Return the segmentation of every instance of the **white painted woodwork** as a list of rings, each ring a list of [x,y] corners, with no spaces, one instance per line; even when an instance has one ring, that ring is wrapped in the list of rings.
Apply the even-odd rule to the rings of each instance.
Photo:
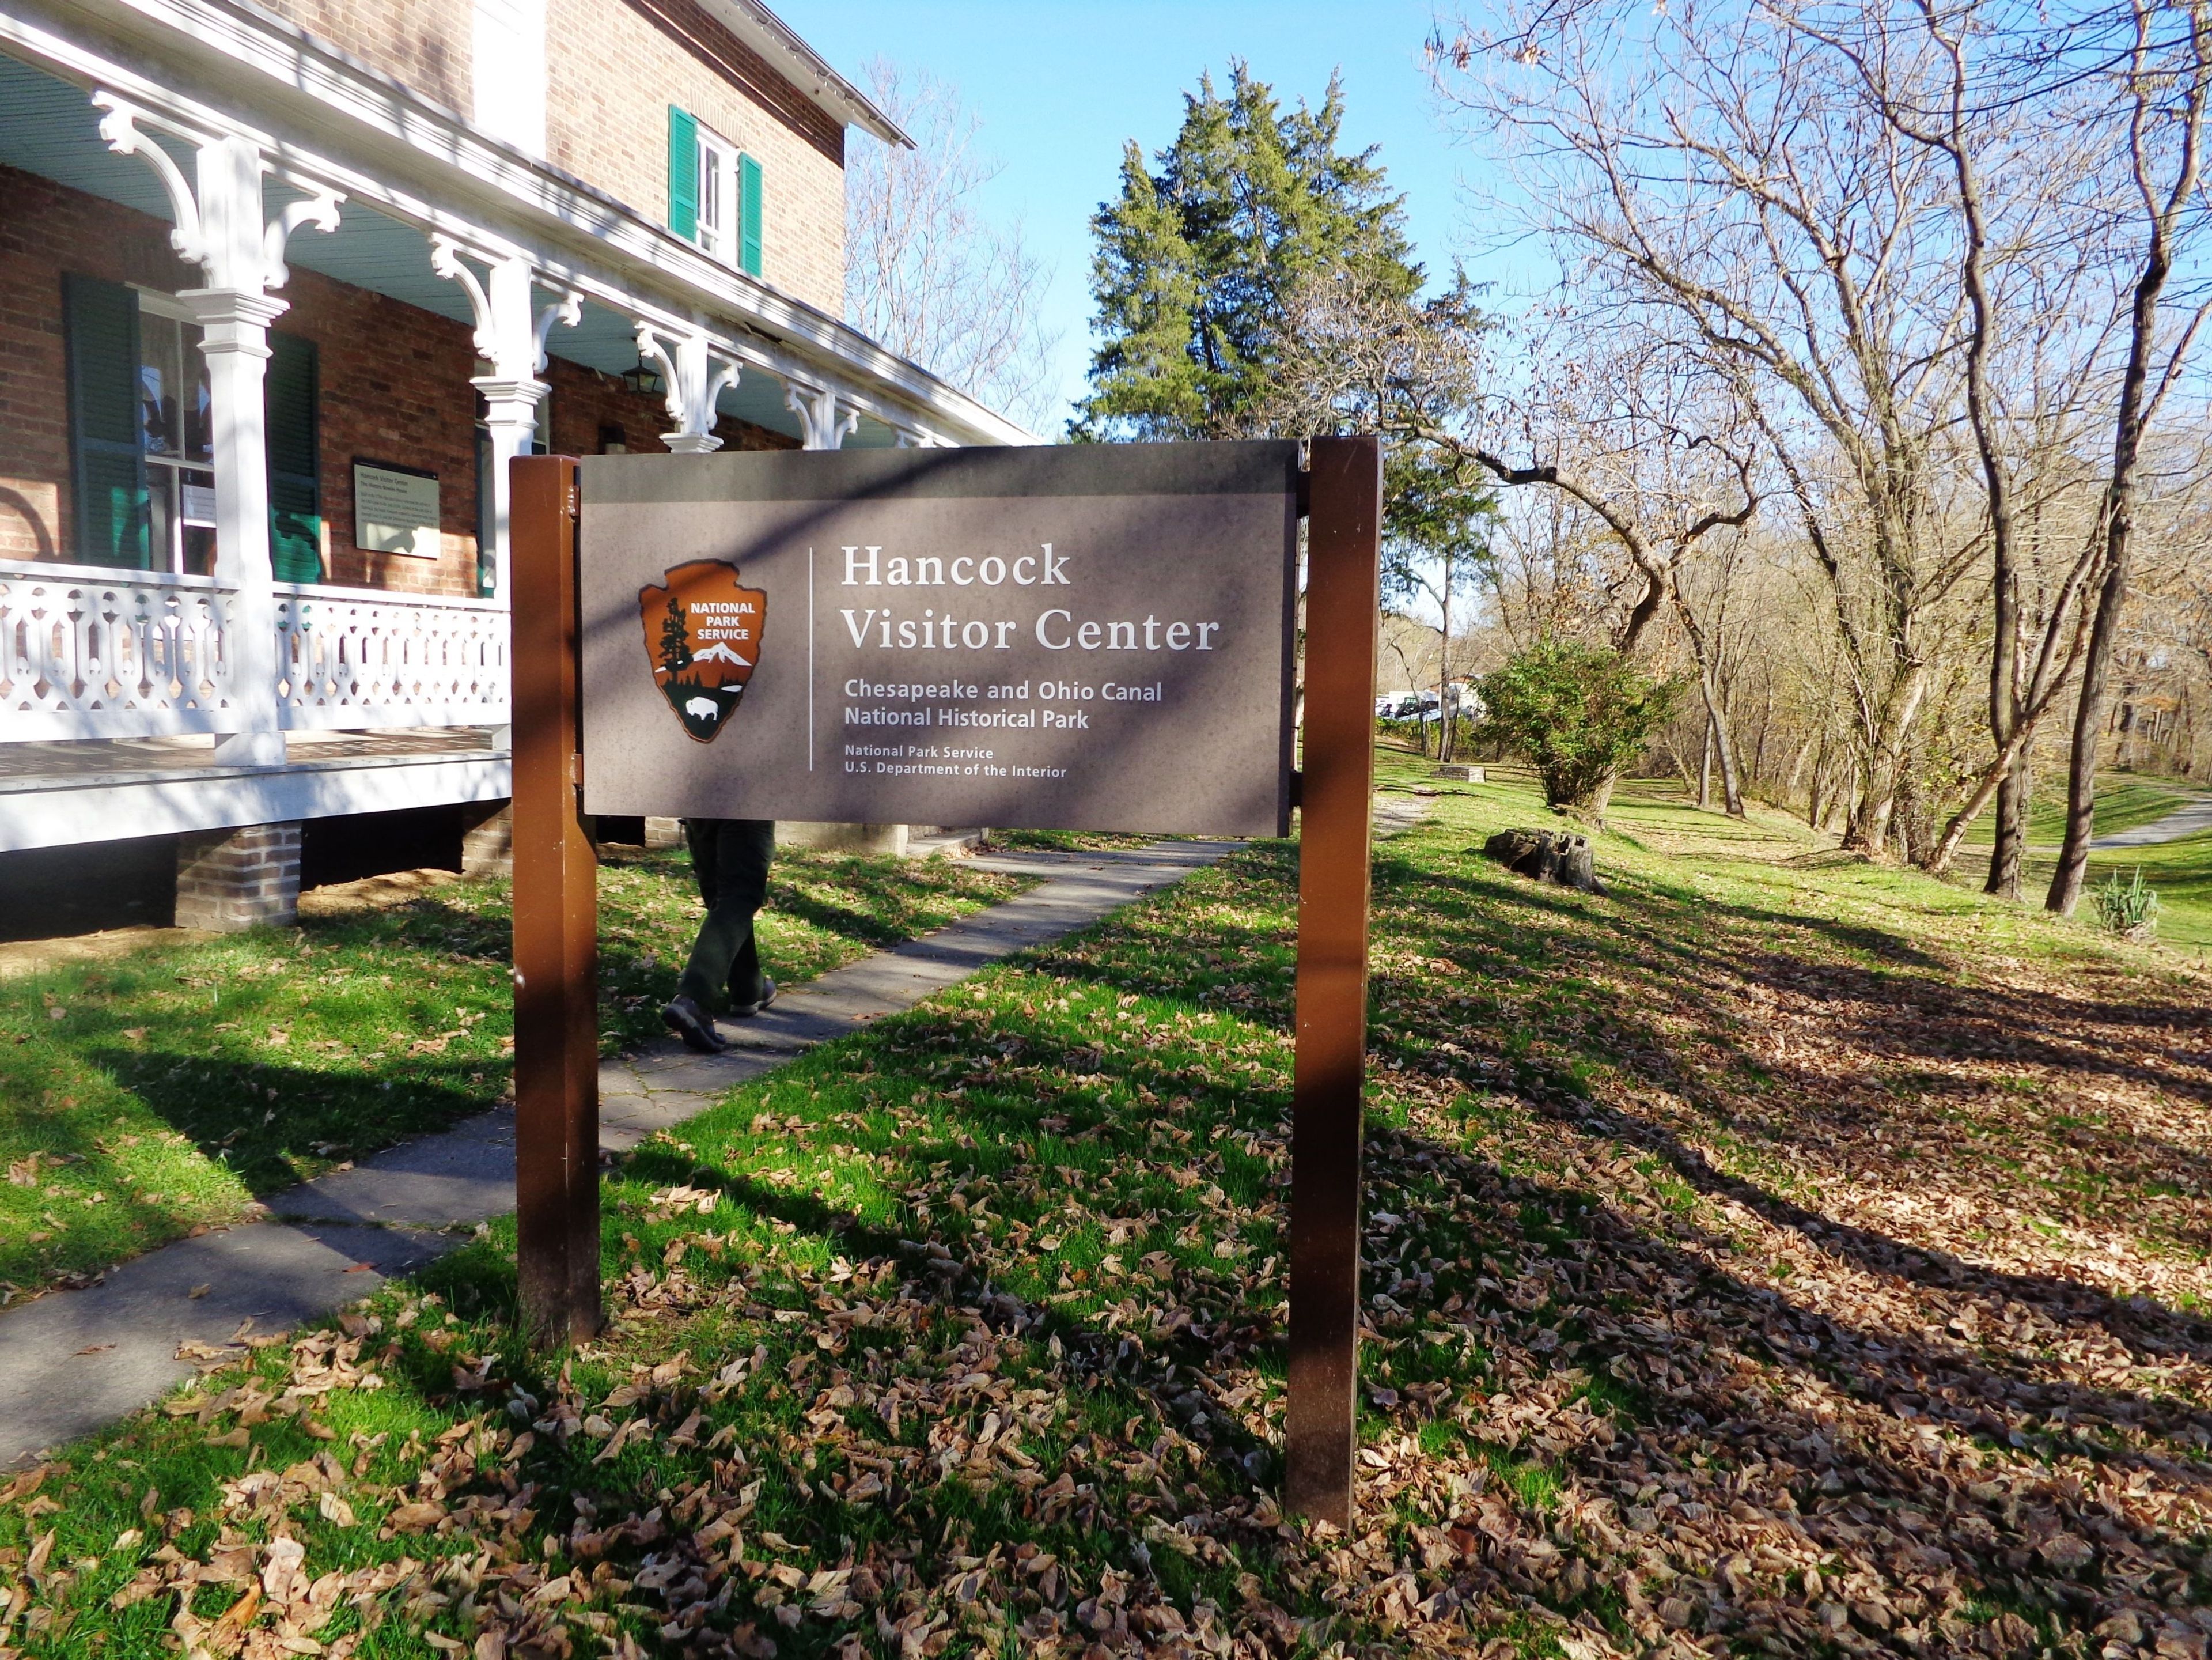
[[[810,450],[833,450],[842,447],[843,438],[857,429],[859,412],[833,387],[814,386],[794,379],[786,380],[786,404],[801,422],[804,448]]]
[[[741,365],[718,348],[703,331],[692,331],[669,336],[650,322],[640,321],[635,336],[641,359],[658,365],[666,386],[665,407],[676,429],[662,436],[671,453],[706,453],[720,448],[722,441],[714,433],[720,392],[738,383]]]
[[[234,727],[233,663],[223,648],[235,594],[213,578],[113,570],[41,562],[0,562],[0,743],[226,732]]]
[[[492,365],[492,373],[471,380],[487,403],[486,425],[494,447],[491,473],[493,598],[504,603],[509,598],[511,485],[508,463],[516,456],[530,453],[540,405],[550,394],[550,386],[539,378],[546,365],[546,340],[556,321],[573,327],[581,319],[580,298],[567,292],[543,308],[533,309],[536,276],[529,261],[518,256],[474,253],[449,235],[432,235],[431,264],[434,272],[460,284],[471,302],[477,353]],[[480,279],[471,260],[485,266],[487,274]]]
[[[508,615],[505,603],[284,583],[275,587],[278,664],[274,693],[282,726],[288,730],[502,725],[510,719]]]
[[[547,105],[547,10],[545,0],[474,0],[471,42],[474,125],[485,132],[514,145],[533,156],[544,156],[546,146]]]
[[[236,586],[223,579],[0,561],[0,743],[375,727],[502,726],[510,719],[507,612],[501,601],[264,581],[265,607],[246,606]],[[267,642],[256,670],[246,632],[257,611],[266,619]],[[217,757],[227,764],[267,765],[226,747]]]

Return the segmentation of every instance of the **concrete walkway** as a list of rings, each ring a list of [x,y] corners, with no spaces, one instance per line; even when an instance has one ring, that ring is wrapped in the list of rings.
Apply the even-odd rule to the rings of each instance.
[[[2103,851],[2155,845],[2212,829],[2212,795],[2200,798],[2160,818],[2127,830],[2094,839],[2091,844],[2092,850]]]
[[[466,1119],[446,1133],[411,1140],[269,1200],[270,1219],[179,1242],[122,1264],[93,1288],[53,1293],[0,1316],[0,1470],[112,1421],[161,1396],[197,1368],[178,1353],[187,1343],[220,1350],[246,1335],[279,1332],[356,1300],[463,1243],[477,1224],[513,1209],[513,1113],[500,1110]],[[1036,889],[927,936],[823,976],[784,995],[763,1016],[723,1027],[736,1044],[726,1055],[695,1056],[670,1041],[601,1068],[602,1147],[618,1152],[716,1103],[728,1091],[817,1045],[913,1006],[990,964],[1079,928],[1223,856],[1236,844],[1167,842],[1129,852],[995,855],[974,859],[975,866],[1044,877]]]

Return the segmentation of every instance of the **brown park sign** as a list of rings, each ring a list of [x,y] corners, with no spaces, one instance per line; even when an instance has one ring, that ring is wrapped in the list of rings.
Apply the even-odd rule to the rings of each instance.
[[[1314,440],[1303,476],[1295,445],[1268,443],[599,458],[521,456],[514,461],[514,909],[518,1294],[534,1338],[572,1342],[601,1327],[596,855],[588,815],[671,814],[1273,835],[1285,830],[1291,791],[1290,671],[1297,515],[1305,513],[1308,631],[1302,731],[1284,1508],[1350,1526],[1357,1426],[1360,1169],[1382,467],[1372,436]]]
[[[580,463],[585,808],[597,813],[1248,835],[1285,834],[1290,803],[1291,652],[1299,461],[1294,442],[593,457]]]

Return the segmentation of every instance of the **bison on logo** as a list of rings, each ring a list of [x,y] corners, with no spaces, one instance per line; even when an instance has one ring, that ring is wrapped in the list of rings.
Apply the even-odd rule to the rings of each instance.
[[[738,568],[724,561],[697,561],[665,571],[665,586],[649,585],[640,590],[639,600],[647,654],[656,684],[688,734],[698,742],[711,742],[737,707],[757,662],[765,617],[765,591],[740,587]]]

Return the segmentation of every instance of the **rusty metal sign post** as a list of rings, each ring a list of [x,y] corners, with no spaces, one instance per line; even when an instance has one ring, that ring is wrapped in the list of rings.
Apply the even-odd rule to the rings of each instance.
[[[596,854],[581,814],[580,617],[576,585],[577,465],[571,457],[517,457],[512,465],[513,932],[519,1292],[525,1323],[534,1341],[555,1347],[592,1335],[601,1327],[599,1180]]]
[[[1360,1231],[1360,1152],[1364,1055],[1374,690],[1379,621],[1380,444],[1368,437],[1314,441],[1307,479],[1309,621],[1300,803],[1302,815],[1292,1152],[1289,1394],[1284,1503],[1289,1511],[1345,1525],[1350,1522],[1354,1470]],[[583,814],[577,464],[571,457],[522,457],[512,462],[515,1061],[520,1288],[525,1320],[535,1341],[556,1346],[592,1335],[601,1324],[599,1239],[595,854]]]
[[[1313,441],[1309,478],[1305,685],[1301,787],[1300,879],[1296,981],[1288,1393],[1284,1505],[1289,1511],[1348,1526],[1352,1505],[1355,1446],[1361,1175],[1374,736],[1373,700],[1379,624],[1380,442],[1367,437]]]

